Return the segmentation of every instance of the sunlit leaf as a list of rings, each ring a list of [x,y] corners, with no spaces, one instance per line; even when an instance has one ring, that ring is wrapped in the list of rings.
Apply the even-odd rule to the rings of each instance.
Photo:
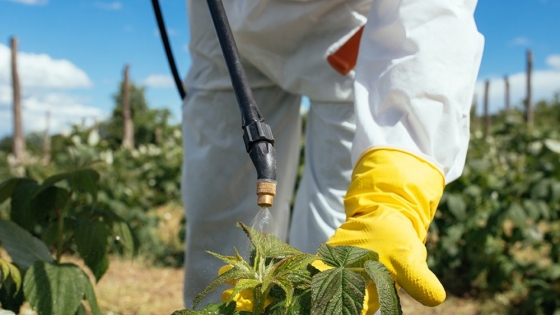
[[[312,280],[312,315],[337,314],[360,314],[362,310],[364,297],[365,293],[366,283],[362,276],[354,272],[344,268],[337,267],[319,273],[314,276]]]
[[[33,308],[37,310],[39,314],[49,314],[72,315],[77,311],[84,296],[85,290],[84,280],[85,275],[78,267],[72,264],[64,264],[58,265],[43,261],[36,261],[33,265],[26,273],[23,287],[25,295]]]
[[[240,222],[238,222],[238,226],[242,227],[242,228],[248,236],[252,245],[252,248],[261,255],[266,258],[281,259],[290,256],[301,254],[301,251],[283,242],[277,237],[269,233],[263,233],[257,230],[255,230]],[[254,263],[251,260],[250,263]]]
[[[378,254],[370,250],[351,246],[331,246],[327,244],[321,244],[318,249],[318,255],[321,260],[328,265],[334,267],[363,267],[364,262],[370,260],[378,260]]]
[[[202,299],[210,292],[220,285],[225,283],[229,281],[232,281],[240,279],[255,279],[256,275],[254,271],[240,270],[234,267],[234,268],[227,271],[219,276],[210,283],[202,292],[197,295],[193,301],[193,306],[195,309]]]
[[[384,265],[378,261],[369,261],[365,263],[366,271],[376,285],[380,305],[381,315],[399,315],[403,313],[400,305],[400,299],[396,289],[394,280]]]

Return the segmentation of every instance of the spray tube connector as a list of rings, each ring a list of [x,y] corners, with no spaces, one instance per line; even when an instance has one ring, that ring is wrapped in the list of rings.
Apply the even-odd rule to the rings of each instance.
[[[264,121],[253,121],[248,125],[243,127],[244,132],[243,136],[247,152],[248,152],[257,172],[257,189],[256,191],[258,198],[257,204],[262,207],[269,207],[273,205],[274,197],[276,193],[276,157],[275,150],[273,146],[274,140],[271,129]]]

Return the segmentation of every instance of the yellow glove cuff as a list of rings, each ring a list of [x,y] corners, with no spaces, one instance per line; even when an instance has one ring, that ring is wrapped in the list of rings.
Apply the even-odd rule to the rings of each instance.
[[[425,241],[428,227],[434,216],[445,185],[445,180],[443,175],[437,167],[420,157],[405,151],[389,148],[377,148],[364,153],[354,169],[350,186],[344,201],[347,218],[358,217],[372,212],[378,209],[380,205],[384,205],[400,212],[410,220],[418,235],[419,240]]]

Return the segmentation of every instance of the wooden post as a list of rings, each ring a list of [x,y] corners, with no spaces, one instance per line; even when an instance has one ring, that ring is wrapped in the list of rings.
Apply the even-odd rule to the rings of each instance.
[[[44,134],[43,143],[43,156],[42,161],[43,165],[48,165],[50,161],[51,157],[51,139],[49,130],[50,128],[50,111],[46,111],[46,126]]]
[[[506,112],[509,112],[510,110],[510,87],[509,78],[507,75],[504,77],[505,85],[505,108]]]
[[[528,49],[527,54],[527,66],[526,77],[527,79],[525,107],[526,113],[525,118],[527,125],[528,130],[531,130],[533,125],[533,120],[532,97],[532,88],[531,84],[533,63],[533,58],[532,51]]]
[[[473,99],[471,107],[471,114],[470,112],[471,118],[471,132],[474,133],[477,131],[478,127],[478,120],[477,111],[478,103],[477,105],[478,97],[476,93],[473,97]]]
[[[125,148],[134,148],[134,129],[132,117],[131,112],[130,95],[129,72],[129,66],[130,65],[126,64],[124,69],[123,90],[123,104],[122,108],[123,122],[123,135],[122,146]]]
[[[489,88],[490,84],[489,80],[486,80],[485,84],[484,99],[484,125],[483,129],[484,137],[488,135],[490,127],[490,120],[488,99],[489,97]]]
[[[20,85],[17,64],[17,50],[18,42],[17,38],[13,37],[11,39],[11,54],[12,76],[13,98],[13,153],[17,164],[23,162],[25,153],[26,147],[23,131],[22,120],[21,97]]]

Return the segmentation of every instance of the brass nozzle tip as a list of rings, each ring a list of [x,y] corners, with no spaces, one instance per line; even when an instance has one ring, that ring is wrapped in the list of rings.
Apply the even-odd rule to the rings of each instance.
[[[258,200],[257,202],[259,206],[264,207],[271,207],[273,204],[274,197],[276,193],[276,183],[270,182],[266,182],[262,181],[264,182],[257,182],[257,188],[256,192],[258,196]]]

